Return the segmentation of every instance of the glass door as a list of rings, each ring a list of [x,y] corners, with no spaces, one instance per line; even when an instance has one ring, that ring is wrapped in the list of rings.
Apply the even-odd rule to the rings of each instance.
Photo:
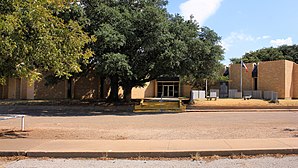
[[[163,89],[162,94],[163,97],[174,97],[174,85],[163,85]]]
[[[163,82],[158,82],[157,85],[157,97],[179,97],[179,82],[165,82],[161,81]]]

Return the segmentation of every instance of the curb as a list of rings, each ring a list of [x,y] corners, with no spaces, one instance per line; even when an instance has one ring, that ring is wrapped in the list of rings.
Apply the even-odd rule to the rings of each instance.
[[[145,152],[86,152],[61,152],[31,151],[33,152],[27,151],[0,151],[0,156],[5,157],[14,156],[37,157],[65,158],[139,158],[144,157],[157,158],[161,157],[166,158],[192,157],[205,156],[215,156],[213,155],[222,156],[245,155],[249,155],[272,154],[298,154],[298,149],[292,149],[252,149],[234,150],[230,150],[208,151],[209,150],[203,151],[167,151]]]
[[[19,156],[27,156],[27,152],[25,151],[0,151],[0,157],[4,157]]]
[[[225,109],[227,108],[219,109],[201,109],[189,108],[188,110],[187,108],[185,112],[298,112],[298,109],[239,109],[241,108],[237,109]]]

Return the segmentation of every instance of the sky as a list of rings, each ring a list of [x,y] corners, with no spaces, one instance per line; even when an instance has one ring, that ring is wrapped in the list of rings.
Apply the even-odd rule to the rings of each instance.
[[[292,45],[298,43],[298,0],[168,0],[168,4],[167,8],[169,12],[174,14],[177,13],[181,15],[186,19],[189,19],[191,14],[197,20],[200,26],[206,26],[214,30],[221,38],[221,44],[225,50],[225,60],[221,62],[227,66],[230,62],[230,58],[239,58],[248,52],[253,51],[267,47],[276,47],[282,45]]]

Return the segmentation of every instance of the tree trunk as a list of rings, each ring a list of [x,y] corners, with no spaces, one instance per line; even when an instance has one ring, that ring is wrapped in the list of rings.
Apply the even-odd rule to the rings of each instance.
[[[108,101],[115,102],[119,101],[118,93],[119,85],[119,81],[118,76],[114,76],[110,77],[111,82],[110,84],[111,90],[110,94],[108,98]]]
[[[131,97],[132,87],[130,86],[123,86],[124,90],[124,98],[125,102],[129,103],[130,101],[131,103]]]
[[[105,77],[100,77],[100,98],[103,99],[104,99],[106,95],[105,94]]]

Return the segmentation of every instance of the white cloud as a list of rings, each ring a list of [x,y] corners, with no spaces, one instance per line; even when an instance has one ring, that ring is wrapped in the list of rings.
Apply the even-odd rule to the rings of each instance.
[[[191,15],[193,15],[195,20],[199,22],[199,24],[203,25],[206,20],[217,11],[217,10],[220,6],[220,5],[223,0],[187,0],[187,1],[181,4],[180,7],[180,11],[181,15],[185,17],[187,19],[189,19]]]
[[[271,37],[267,35],[256,37],[240,32],[231,32],[229,36],[225,38],[221,41],[223,47],[228,51],[231,46],[235,43],[237,43],[243,41],[249,41],[254,42],[252,41],[262,40],[266,39],[271,38]]]
[[[293,38],[289,37],[286,39],[281,39],[271,40],[270,43],[273,47],[277,47],[283,45],[292,45],[293,43],[292,39]]]
[[[267,39],[271,37],[267,35],[264,36],[258,37],[257,36],[257,40]]]
[[[255,39],[250,35],[249,35],[242,33],[237,32],[233,32],[231,33],[230,34],[230,35],[222,40],[222,46],[227,50],[229,50],[230,46],[231,47],[233,43],[241,41],[252,41]]]

